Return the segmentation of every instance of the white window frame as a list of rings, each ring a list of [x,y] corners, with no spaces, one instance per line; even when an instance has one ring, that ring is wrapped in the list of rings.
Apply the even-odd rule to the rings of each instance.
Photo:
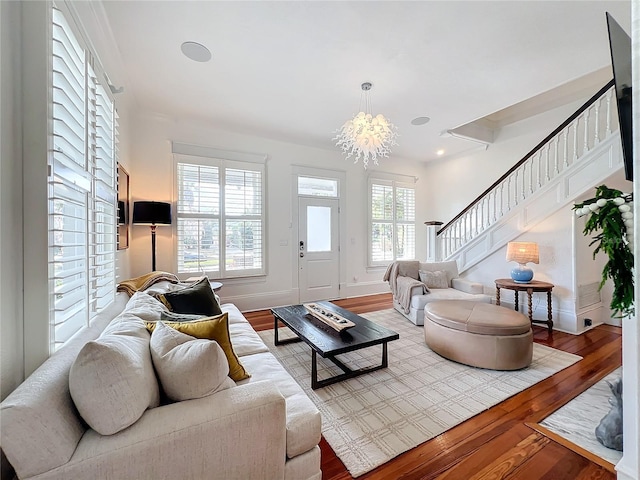
[[[175,270],[180,277],[187,277],[205,273],[212,279],[227,279],[265,276],[267,272],[267,221],[266,186],[267,182],[266,155],[229,151],[208,147],[198,146],[173,142],[172,149],[174,160],[174,190],[173,201],[175,206],[174,239],[174,246]],[[228,220],[241,219],[242,216],[225,214],[225,201],[224,188],[227,169],[249,170],[261,173],[261,211],[259,217],[262,227],[260,243],[261,253],[261,267],[249,269],[226,269],[226,225]],[[181,218],[211,218],[219,221],[219,249],[218,256],[220,260],[218,270],[180,271],[179,266],[179,245],[178,224]],[[195,165],[212,166],[218,167],[219,179],[219,214],[186,214],[180,213],[179,204],[178,163]],[[256,219],[256,216],[247,216],[246,219]]]
[[[397,243],[397,239],[398,225],[413,225],[414,229],[414,237],[413,241],[415,258],[416,239],[415,235],[417,230],[415,217],[416,199],[415,177],[406,177],[401,175],[389,174],[379,174],[368,177],[367,199],[368,211],[368,235],[367,239],[368,249],[368,267],[381,267],[386,266],[392,261],[398,260]],[[393,259],[373,260],[373,223],[380,223],[380,219],[373,219],[373,210],[372,193],[373,185],[382,185],[391,187],[393,191],[392,210],[392,219],[382,222],[391,225],[393,233],[392,239]],[[411,220],[398,220],[396,217],[396,207],[397,189],[401,188],[410,189],[414,191],[414,218]]]

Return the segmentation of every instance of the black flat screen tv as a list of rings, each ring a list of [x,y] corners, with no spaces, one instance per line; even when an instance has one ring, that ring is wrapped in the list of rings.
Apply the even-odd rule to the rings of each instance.
[[[619,120],[626,180],[633,181],[633,148],[632,125],[632,97],[631,38],[607,11],[606,15],[608,28],[610,48],[616,95]]]

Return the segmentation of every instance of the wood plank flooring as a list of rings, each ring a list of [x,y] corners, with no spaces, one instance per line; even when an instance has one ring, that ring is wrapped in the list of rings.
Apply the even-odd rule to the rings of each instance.
[[[621,365],[621,328],[607,326],[599,326],[579,336],[555,332],[548,334],[546,327],[534,326],[534,342],[583,356],[581,361],[486,411],[401,455],[359,478],[381,480],[397,479],[408,480],[478,480],[501,479],[526,480],[615,480],[616,474],[556,442],[526,424],[537,423]],[[356,313],[362,313],[392,308],[391,293],[339,300],[333,303]],[[325,440],[321,439],[322,465],[323,480],[349,480],[353,478]],[[256,330],[273,329],[273,318],[268,309],[244,314]]]

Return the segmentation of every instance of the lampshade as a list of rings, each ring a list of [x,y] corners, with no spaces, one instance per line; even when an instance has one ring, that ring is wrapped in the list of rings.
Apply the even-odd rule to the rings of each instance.
[[[539,265],[539,252],[537,243],[531,242],[509,242],[507,247],[506,260],[509,261],[514,261],[520,264],[525,264],[531,262]]]
[[[171,224],[171,207],[170,203],[149,201],[136,201],[134,203],[132,223],[137,224],[145,224],[149,225],[164,224]]]
[[[508,242],[506,257],[507,261],[516,261],[519,265],[511,270],[511,277],[514,282],[519,283],[529,283],[533,278],[533,270],[525,265],[527,263],[532,262],[538,264],[539,262],[539,256],[538,245],[533,242]]]

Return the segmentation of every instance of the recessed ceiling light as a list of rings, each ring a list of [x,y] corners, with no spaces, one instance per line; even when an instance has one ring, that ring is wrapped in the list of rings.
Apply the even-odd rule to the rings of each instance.
[[[421,117],[417,117],[412,120],[411,119],[411,124],[416,126],[423,125],[429,122],[431,118],[424,116]]]
[[[442,149],[438,149],[440,150],[437,150],[436,154],[439,156],[441,156],[446,152]]]
[[[198,43],[194,42],[184,42],[181,46],[181,50],[185,56],[195,61],[200,62],[205,62],[209,61],[212,57],[211,52],[204,46]]]

